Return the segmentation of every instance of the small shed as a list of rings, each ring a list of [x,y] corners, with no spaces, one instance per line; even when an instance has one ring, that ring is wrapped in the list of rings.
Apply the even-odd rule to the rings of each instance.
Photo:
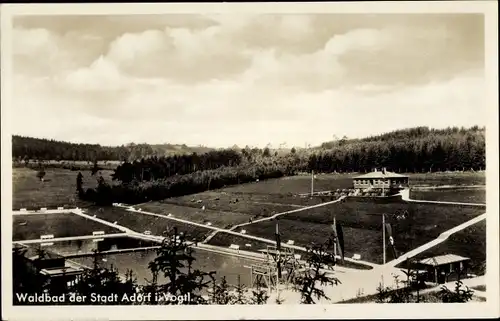
[[[36,248],[28,246],[20,246],[25,249],[24,256],[24,263],[31,274],[40,275],[47,277],[50,283],[66,283],[75,282],[83,272],[84,268],[79,265],[69,261],[63,256],[48,250],[44,250],[41,258],[39,254],[42,254]]]
[[[440,284],[445,283],[450,281],[449,278],[450,276],[454,275],[458,276],[459,272],[462,275],[466,275],[468,264],[471,258],[463,257],[458,255],[452,254],[447,254],[423,259],[417,263],[424,268],[427,272],[427,281],[428,281]]]

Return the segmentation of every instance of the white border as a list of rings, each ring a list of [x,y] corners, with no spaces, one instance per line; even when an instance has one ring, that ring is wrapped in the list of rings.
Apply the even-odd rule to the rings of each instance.
[[[2,319],[32,319],[35,314],[37,319],[100,318],[123,320],[142,319],[238,319],[242,318],[271,319],[285,318],[292,319],[343,318],[347,319],[372,317],[383,318],[475,318],[499,316],[499,254],[498,159],[499,155],[498,144],[498,7],[497,1],[397,2],[373,2],[358,3],[237,3],[143,4],[5,4],[1,5],[1,81],[1,150],[2,234]],[[15,307],[11,305],[12,294],[10,290],[12,285],[11,272],[12,208],[11,123],[10,119],[11,97],[11,21],[12,15],[23,14],[42,15],[46,14],[55,15],[77,14],[82,15],[185,13],[307,13],[481,13],[485,15],[485,40],[487,89],[485,94],[488,98],[489,120],[486,133],[487,147],[487,229],[487,291],[488,299],[486,303],[456,304],[421,304],[389,305],[385,304],[315,305],[219,306],[176,306],[158,307],[144,306],[96,307],[73,307],[65,306],[43,307]]]

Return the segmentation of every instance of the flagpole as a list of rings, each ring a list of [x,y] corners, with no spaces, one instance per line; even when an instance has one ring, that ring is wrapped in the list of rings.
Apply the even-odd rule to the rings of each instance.
[[[314,170],[312,170],[311,179],[311,196],[315,195],[314,194]]]
[[[338,241],[336,238],[334,246],[334,255],[336,259],[337,253],[337,249]],[[336,219],[334,215],[333,219],[334,229],[336,229]],[[338,239],[338,236],[337,237]]]
[[[382,217],[382,224],[383,242],[383,264],[387,263],[386,262],[386,252],[385,235],[385,214],[383,214]]]
[[[281,272],[281,266],[280,261],[281,259],[280,254],[281,242],[279,233],[279,229],[278,220],[276,220],[276,237],[277,263],[277,277],[276,286],[277,300],[279,297],[279,292],[280,294],[279,288]]]

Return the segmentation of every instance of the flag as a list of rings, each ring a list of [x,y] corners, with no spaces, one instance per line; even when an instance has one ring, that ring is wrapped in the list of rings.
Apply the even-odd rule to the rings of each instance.
[[[344,260],[344,250],[345,252],[344,243],[343,229],[342,226],[340,224],[336,224],[337,236],[338,243],[340,251],[341,259],[342,257],[342,263]]]
[[[280,251],[281,247],[281,243],[279,231],[278,220],[276,223],[275,240],[276,238],[276,247],[277,251]]]
[[[386,223],[385,226],[387,233],[389,241],[389,243],[390,243],[394,258],[395,260],[397,257],[397,253],[395,248],[394,239],[392,233],[392,228],[390,223]]]
[[[281,245],[281,241],[279,232],[279,228],[278,221],[276,221],[276,229],[275,233],[276,241],[277,259],[277,266],[278,278],[281,279],[281,259],[280,255]]]
[[[336,219],[334,217],[334,222],[332,226],[335,239],[335,245],[336,245],[339,252],[339,256],[341,257],[342,263],[344,263],[344,246],[343,231],[341,225],[336,223]]]

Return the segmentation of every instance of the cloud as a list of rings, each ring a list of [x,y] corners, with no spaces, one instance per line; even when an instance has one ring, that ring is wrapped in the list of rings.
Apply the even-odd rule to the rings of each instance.
[[[456,20],[422,18],[418,25],[414,17],[394,18],[364,17],[317,15],[211,15],[180,18],[158,16],[149,23],[145,19],[129,20],[116,17],[92,18],[103,34],[85,24],[90,18],[78,18],[71,23],[65,18],[61,20],[66,29],[49,22],[29,25],[26,20],[15,30],[14,57],[14,119],[20,134],[114,144],[145,141],[153,143],[165,141],[216,146],[255,145],[287,141],[289,145],[318,144],[334,135],[357,137],[415,125],[437,126],[485,124],[483,95],[484,81],[481,36],[470,22],[466,33]]]

